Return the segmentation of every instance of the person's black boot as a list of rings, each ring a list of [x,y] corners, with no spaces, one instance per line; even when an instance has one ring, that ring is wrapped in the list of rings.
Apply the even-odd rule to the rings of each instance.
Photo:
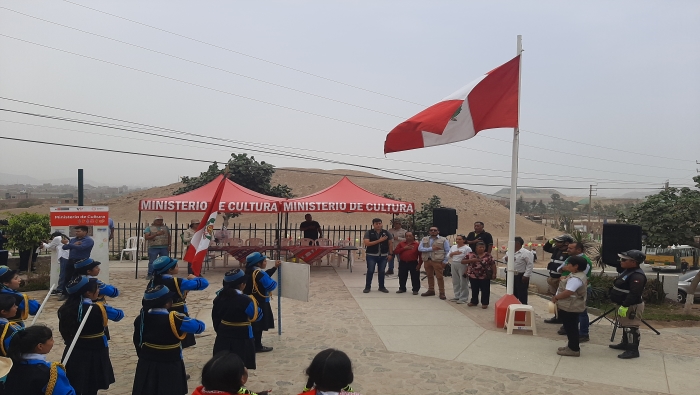
[[[631,359],[640,357],[639,350],[640,337],[640,333],[638,328],[625,328],[630,331],[626,334],[628,338],[628,343],[627,350],[623,353],[617,356],[622,359]]]
[[[622,339],[621,343],[613,345],[609,345],[609,348],[620,350],[627,350],[628,344],[628,340],[626,332],[627,327],[622,327],[622,335]]]

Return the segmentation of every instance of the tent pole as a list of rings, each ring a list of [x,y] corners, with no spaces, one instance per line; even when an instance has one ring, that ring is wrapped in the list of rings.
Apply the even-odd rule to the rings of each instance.
[[[138,277],[138,272],[139,256],[140,250],[139,252],[140,244],[140,223],[142,213],[140,209],[139,212],[137,224],[137,232],[136,230],[137,238],[137,243],[136,241],[137,247],[135,253],[135,279],[139,278]]]
[[[175,241],[174,250],[173,258],[177,257],[178,248],[177,247],[179,243],[177,241],[178,224],[178,213],[179,212],[175,211],[175,218],[174,222],[175,222],[174,226],[176,234]]]

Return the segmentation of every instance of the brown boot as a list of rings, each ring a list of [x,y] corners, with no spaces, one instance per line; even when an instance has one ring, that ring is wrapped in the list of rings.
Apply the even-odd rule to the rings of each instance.
[[[446,300],[446,295],[444,294],[440,294],[439,297],[441,300]]]
[[[435,296],[435,292],[433,290],[429,290],[421,294],[421,296]]]

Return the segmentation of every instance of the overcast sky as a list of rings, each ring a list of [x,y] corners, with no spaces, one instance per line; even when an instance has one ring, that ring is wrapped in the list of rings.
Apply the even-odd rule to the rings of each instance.
[[[659,187],[668,179],[672,186],[691,185],[700,157],[700,2],[696,1],[487,1],[354,1],[350,2],[302,1],[235,2],[227,1],[0,1],[0,7],[0,96],[195,134],[187,136],[149,130],[173,139],[0,111],[0,136],[196,159],[226,161],[231,152],[251,154],[280,167],[359,169],[352,166],[305,160],[255,151],[298,154],[376,167],[439,181],[455,182],[469,189],[492,193],[509,183],[512,129],[484,130],[474,139],[446,146],[382,155],[385,136],[394,126],[516,55],[516,35],[523,35],[521,114],[520,186],[554,187],[569,195],[587,196],[589,184],[597,183],[601,196]],[[176,182],[179,176],[197,174],[208,166],[204,163],[102,152],[0,139],[0,173],[25,174],[40,179],[72,177],[81,166],[87,178],[111,185],[155,186]],[[0,99],[1,109],[125,125],[125,123]],[[219,146],[190,142],[181,138],[210,142]]]

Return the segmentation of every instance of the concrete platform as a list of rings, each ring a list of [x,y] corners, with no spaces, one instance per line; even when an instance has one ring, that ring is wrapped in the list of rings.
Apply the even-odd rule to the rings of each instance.
[[[565,345],[566,339],[557,340],[533,335],[528,331],[511,335],[506,334],[504,330],[495,328],[492,322],[479,324],[459,310],[466,307],[432,297],[413,296],[411,292],[396,294],[398,287],[398,278],[394,276],[385,278],[385,286],[390,292],[385,294],[378,291],[377,274],[373,277],[372,292],[362,293],[365,283],[363,262],[356,262],[354,272],[341,268],[334,268],[388,350],[404,353],[549,376],[558,380],[565,378],[617,386],[620,392],[634,392],[638,390],[654,391],[673,394],[700,394],[697,379],[700,375],[700,358],[657,351],[642,350],[642,358],[624,361],[617,358],[618,351],[609,349],[606,345],[587,343],[581,344],[581,357],[563,357],[556,354],[557,348]],[[636,379],[635,383],[620,383],[620,366],[630,366]],[[550,315],[545,312],[546,300],[531,295],[537,314],[546,317]],[[453,296],[451,279],[447,278],[445,286],[448,299]],[[501,296],[502,292],[493,292],[491,305]],[[427,283],[423,281],[421,292],[425,292]],[[494,314],[491,306],[484,314]]]

